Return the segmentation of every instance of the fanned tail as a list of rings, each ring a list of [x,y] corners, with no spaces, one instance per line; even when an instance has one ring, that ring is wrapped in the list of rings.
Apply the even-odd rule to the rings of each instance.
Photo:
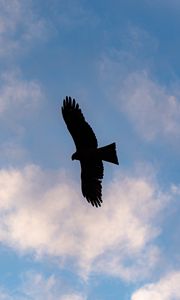
[[[113,143],[111,144],[110,144],[106,146],[99,148],[98,147],[98,151],[102,160],[113,163],[119,165],[119,164],[116,152],[116,145],[117,144]]]

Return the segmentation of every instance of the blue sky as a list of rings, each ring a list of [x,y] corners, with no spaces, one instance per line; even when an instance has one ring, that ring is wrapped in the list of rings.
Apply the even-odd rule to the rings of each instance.
[[[17,0],[11,1],[0,0],[0,129],[0,263],[0,299],[7,300],[58,300],[148,300],[152,299],[161,300],[180,299],[180,246],[179,237],[180,233],[179,208],[180,186],[179,176],[180,162],[179,156],[180,146],[180,64],[179,60],[180,46],[179,40],[180,30],[180,2],[175,0],[103,1],[70,0],[34,1]],[[80,188],[80,171],[78,162],[71,162],[71,156],[75,149],[73,142],[62,119],[60,108],[66,94],[76,98],[87,120],[95,131],[100,146],[116,141],[120,166],[105,163],[105,175],[103,181],[103,206],[99,209],[92,208],[82,196]]]

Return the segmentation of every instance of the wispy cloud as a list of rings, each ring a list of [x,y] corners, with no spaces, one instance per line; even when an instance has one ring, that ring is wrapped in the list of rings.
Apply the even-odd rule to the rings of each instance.
[[[141,137],[147,141],[157,141],[157,139],[164,139],[178,142],[180,135],[180,90],[176,81],[169,84],[163,84],[157,81],[151,73],[149,60],[143,57],[143,45],[143,40],[139,40],[139,33],[131,30],[131,36],[125,40],[124,45],[120,51],[115,50],[109,55],[103,55],[99,65],[100,80],[106,87],[106,92],[109,99],[114,99],[114,103],[121,113],[123,112],[130,122],[135,130]],[[156,43],[142,36],[145,44],[155,44]],[[127,50],[132,43],[133,52]],[[143,59],[139,59],[142,55]]]
[[[103,207],[99,210],[88,205],[77,190],[76,184],[69,180],[66,173],[54,173],[45,172],[35,165],[30,165],[22,169],[5,169],[0,171],[0,196],[1,200],[0,209],[1,218],[0,225],[0,238],[1,242],[21,252],[27,253],[32,251],[38,258],[48,255],[53,258],[58,258],[59,263],[68,262],[69,258],[73,258],[74,263],[81,274],[85,276],[92,271],[105,273],[120,277],[126,280],[135,280],[135,273],[144,278],[153,267],[159,256],[159,250],[153,241],[160,233],[159,224],[155,221],[168,200],[168,196],[162,193],[153,181],[144,177],[117,176],[111,185],[107,186]]]
[[[43,276],[41,273],[33,272],[25,272],[27,273],[22,276],[22,286],[19,287],[19,291],[24,295],[23,299],[38,299],[36,300],[45,299],[53,299],[58,298],[60,297],[59,292],[59,283],[54,275],[47,276]]]
[[[60,299],[63,300],[85,300],[88,299],[83,296],[76,294],[69,294],[64,296]]]
[[[173,184],[171,188],[173,193],[176,195],[180,195],[180,185],[177,185]]]
[[[15,69],[14,71],[9,71],[2,73],[0,77],[1,81],[0,86],[0,122],[2,130],[1,133],[3,133],[0,138],[0,160],[1,166],[10,165],[18,163],[23,163],[28,157],[29,150],[24,147],[22,140],[26,131],[26,126],[28,121],[33,117],[33,121],[37,115],[45,97],[41,84],[35,80],[29,80],[25,79],[19,69]]]
[[[17,119],[21,116],[27,116],[31,112],[38,107],[39,103],[43,97],[42,89],[39,83],[33,80],[28,81],[22,78],[22,75],[19,70],[15,70],[11,72],[5,72],[1,75],[0,94],[0,110],[1,120],[6,119],[9,114],[11,115],[11,119]]]
[[[128,117],[139,134],[144,138],[148,140],[161,137],[169,137],[173,136],[176,137],[180,136],[180,112],[179,91],[169,91],[166,87],[159,84],[151,79],[148,75],[146,71],[140,72],[135,72],[131,74],[125,79],[119,92],[116,99],[119,99],[119,109],[126,113]]]
[[[5,300],[14,300],[12,298],[6,290],[2,287],[0,287],[0,299]]]
[[[158,282],[146,284],[145,286],[139,289],[132,295],[131,300],[152,300],[150,299],[162,300],[179,299],[180,297],[180,291],[179,287],[180,277],[180,273],[179,271],[175,271],[168,274],[159,280]]]
[[[65,30],[72,30],[72,29],[86,25],[87,26],[93,27],[98,24],[96,23],[99,21],[98,17],[92,9],[90,6],[88,10],[81,0],[77,0],[71,1],[73,0],[64,1],[64,0],[60,2],[56,2],[59,3],[54,11],[59,11],[59,13],[54,14],[54,18],[55,20],[59,25],[59,29],[61,32],[61,29]]]
[[[17,0],[12,1],[8,1],[0,0],[0,55],[6,56],[8,54],[13,54],[18,53],[15,51],[25,47],[27,42],[30,43],[33,39],[37,39],[36,40],[45,38],[47,35],[47,25],[44,19],[40,18],[32,9],[31,1]]]
[[[73,292],[68,286],[64,287],[62,281],[61,283],[61,278],[57,278],[54,274],[48,276],[34,271],[26,271],[26,273],[20,274],[21,278],[20,283],[15,289],[10,291],[4,287],[0,287],[0,299],[5,300],[42,300],[46,299],[49,300],[56,300],[54,299],[63,300],[87,300],[81,293],[77,292]],[[71,292],[67,290],[71,290]]]
[[[22,162],[27,160],[28,152],[28,151],[19,144],[18,141],[11,140],[0,144],[0,162],[1,166],[6,165],[11,165],[14,163]]]
[[[41,299],[53,300],[57,299],[62,300],[68,299],[69,300],[85,300],[84,296],[77,292],[68,291],[69,288],[67,284],[64,287],[61,279],[54,275],[46,276],[41,273],[35,272],[31,272],[29,271],[24,274],[22,278],[22,283],[20,287],[20,292],[24,294],[26,296],[22,299],[42,300]]]

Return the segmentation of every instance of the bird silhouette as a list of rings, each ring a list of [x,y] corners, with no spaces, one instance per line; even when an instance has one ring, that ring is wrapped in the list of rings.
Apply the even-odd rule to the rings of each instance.
[[[81,187],[83,196],[95,207],[101,206],[102,200],[102,181],[104,170],[103,165],[103,161],[110,162],[119,165],[118,160],[116,152],[116,144],[114,143],[108,145],[103,147],[98,148],[98,143],[95,134],[90,126],[86,121],[78,104],[75,100],[70,97],[65,96],[67,97],[63,100],[62,113],[64,120],[76,146],[76,152],[72,156],[72,160],[79,160],[81,167]]]

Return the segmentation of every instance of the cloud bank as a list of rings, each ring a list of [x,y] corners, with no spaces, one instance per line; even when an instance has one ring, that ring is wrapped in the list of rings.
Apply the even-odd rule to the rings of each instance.
[[[160,224],[156,221],[163,208],[167,205],[168,195],[163,194],[156,183],[149,178],[143,177],[122,176],[117,174],[112,183],[104,188],[104,201],[102,209],[95,209],[87,204],[81,195],[76,183],[69,179],[67,172],[48,172],[35,165],[28,165],[23,169],[1,169],[0,174],[0,242],[24,254],[31,253],[41,260],[46,255],[59,261],[59,267],[71,261],[82,276],[86,277],[91,272],[102,272],[128,280],[134,281],[137,277],[142,278],[146,277],[159,258],[159,250],[153,241],[160,233]]]

